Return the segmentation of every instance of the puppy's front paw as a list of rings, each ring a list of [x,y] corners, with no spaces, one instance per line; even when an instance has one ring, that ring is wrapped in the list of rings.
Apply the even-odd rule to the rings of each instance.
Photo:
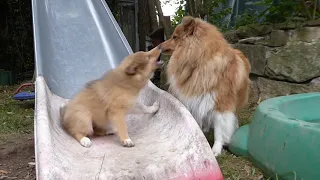
[[[160,107],[160,104],[157,100],[152,106],[148,107],[149,111],[150,114],[154,114],[157,113]]]
[[[126,147],[133,147],[134,145],[134,143],[130,140],[132,139],[124,139],[126,140],[122,141],[123,146]]]
[[[91,145],[91,141],[88,137],[84,137],[80,140],[80,144],[84,147],[89,148]]]

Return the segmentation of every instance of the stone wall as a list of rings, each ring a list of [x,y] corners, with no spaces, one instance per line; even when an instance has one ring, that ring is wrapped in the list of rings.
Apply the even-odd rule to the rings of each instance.
[[[320,91],[319,83],[320,71],[320,19],[302,23],[291,24],[257,25],[253,25],[241,27],[237,30],[225,33],[225,37],[232,46],[242,51],[248,58],[252,67],[251,73],[253,77],[252,92],[256,92],[251,97],[255,99],[258,97],[265,99],[276,96],[292,94],[315,91]]]
[[[234,47],[243,51],[250,61],[252,66],[252,73],[261,76],[283,81],[298,83],[302,83],[307,82],[315,78],[320,77],[320,19],[318,22],[311,25],[303,25],[299,27],[295,27],[294,25],[287,26],[273,25],[253,25],[245,27],[242,27],[235,31],[227,32],[225,35],[229,42],[232,43]]]

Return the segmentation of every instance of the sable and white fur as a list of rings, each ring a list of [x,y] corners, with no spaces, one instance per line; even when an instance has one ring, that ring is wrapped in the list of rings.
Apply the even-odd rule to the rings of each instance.
[[[88,138],[93,135],[107,135],[117,133],[124,147],[130,147],[135,146],[128,134],[126,122],[125,118],[128,113],[156,113],[159,108],[159,102],[155,102],[152,106],[146,106],[136,101],[139,92],[148,82],[155,69],[159,67],[157,60],[161,52],[160,48],[157,47],[148,52],[137,52],[131,55],[127,56],[119,66],[109,71],[99,79],[90,82],[65,105],[62,105],[60,109],[61,120],[63,128],[73,136],[83,147],[91,147],[91,140]]]
[[[215,26],[197,18],[186,16],[183,19],[181,24],[176,27],[171,38],[161,44],[163,52],[171,55],[167,68],[167,74],[169,86],[169,92],[182,102],[191,113],[204,132],[208,132],[210,128],[214,128],[214,143],[212,150],[216,157],[220,154],[224,146],[229,144],[232,135],[238,127],[238,121],[235,113],[246,104],[248,100],[249,79],[250,65],[248,60],[241,51],[232,48],[227,42]]]

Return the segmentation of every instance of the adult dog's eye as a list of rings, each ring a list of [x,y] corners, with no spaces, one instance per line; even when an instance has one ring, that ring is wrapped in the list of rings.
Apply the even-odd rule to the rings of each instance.
[[[177,36],[174,36],[171,38],[176,39],[177,39]]]

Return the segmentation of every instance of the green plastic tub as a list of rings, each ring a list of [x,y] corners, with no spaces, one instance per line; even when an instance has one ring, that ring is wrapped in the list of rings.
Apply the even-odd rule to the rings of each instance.
[[[252,123],[241,127],[234,134],[229,148],[232,153],[239,156],[246,156],[259,168],[273,179],[283,179],[292,180],[296,179],[311,180],[320,180],[320,92],[315,93],[307,93],[277,97],[263,101],[257,108],[254,114]]]

